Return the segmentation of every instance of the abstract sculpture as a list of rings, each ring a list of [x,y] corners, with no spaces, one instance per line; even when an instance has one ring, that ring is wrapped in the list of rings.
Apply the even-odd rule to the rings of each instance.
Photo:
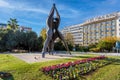
[[[60,16],[58,12],[56,6],[55,8],[55,4],[53,4],[53,6],[51,10],[47,20],[46,23],[48,27],[47,36],[47,37],[45,41],[44,46],[42,50],[42,58],[46,57],[45,56],[46,51],[47,52],[51,53],[49,52],[53,52],[54,48],[54,41],[57,40],[55,39],[59,37],[63,42],[64,45],[68,52],[71,54],[67,45],[65,41],[63,36],[62,35],[59,31],[58,29],[60,22]],[[56,18],[54,18],[54,14],[56,11]]]

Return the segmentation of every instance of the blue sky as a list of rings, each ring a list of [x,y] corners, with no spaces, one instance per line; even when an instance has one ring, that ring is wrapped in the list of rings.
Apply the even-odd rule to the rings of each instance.
[[[58,10],[61,16],[61,22],[59,28],[59,29],[63,29],[66,26],[74,25],[75,24],[79,24],[90,18],[106,14],[118,11],[120,11],[120,0],[0,0],[0,23],[8,23],[6,22],[10,19],[8,18],[16,18],[18,20],[18,24],[21,25],[25,26],[32,27],[33,31],[37,32],[39,34],[42,28],[46,26],[46,19],[48,16],[48,15],[53,3],[55,2]]]

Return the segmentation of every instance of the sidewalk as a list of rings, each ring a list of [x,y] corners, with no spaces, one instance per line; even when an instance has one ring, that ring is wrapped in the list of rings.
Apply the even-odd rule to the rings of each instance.
[[[93,54],[100,55],[113,56],[120,56],[120,53],[94,53],[90,52],[84,53],[78,53],[80,54],[76,53],[78,54],[74,53],[72,55],[68,54],[62,53],[59,52],[59,53],[52,55],[47,54],[46,53],[45,58],[40,57],[42,56],[41,53],[28,53],[14,54],[10,54],[28,63],[41,62],[43,62],[48,61],[61,59],[66,58],[73,58],[75,56],[85,56],[87,54]]]
[[[89,53],[90,54],[96,54],[101,55],[112,56],[120,56],[120,53],[91,53],[93,52]]]
[[[25,53],[21,54],[10,54],[28,63],[41,62],[47,61],[60,59],[67,58],[72,58],[74,56],[78,56],[74,54],[73,55],[67,54],[57,54],[51,55],[47,54],[46,53],[45,58],[40,57],[43,56],[39,53]]]

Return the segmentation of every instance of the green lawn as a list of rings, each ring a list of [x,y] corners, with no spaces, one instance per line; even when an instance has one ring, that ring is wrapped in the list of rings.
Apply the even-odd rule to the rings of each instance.
[[[39,69],[44,66],[46,66],[60,63],[64,63],[69,61],[73,61],[77,59],[80,59],[87,58],[95,56],[95,55],[88,54],[84,56],[81,56],[73,58],[67,59],[63,59],[52,61],[37,63],[29,64],[23,61],[12,56],[8,54],[0,54],[0,71],[5,72],[11,73],[13,76],[14,80],[52,80],[52,78],[43,74]],[[81,76],[85,79],[83,80],[120,80],[120,57],[112,57],[108,56],[111,58],[116,62],[113,62],[113,63],[106,66],[100,68],[94,72],[90,73],[87,75]]]

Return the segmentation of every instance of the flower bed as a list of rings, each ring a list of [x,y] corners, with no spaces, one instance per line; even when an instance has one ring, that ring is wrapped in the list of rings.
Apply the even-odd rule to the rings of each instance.
[[[107,58],[104,56],[100,56],[98,57],[89,58],[81,60],[77,60],[73,62],[70,62],[59,64],[46,67],[43,67],[42,70],[46,75],[50,75],[54,80],[69,80],[78,79],[80,75],[86,74],[92,71],[93,71],[98,68],[106,64],[105,60],[103,60]]]

